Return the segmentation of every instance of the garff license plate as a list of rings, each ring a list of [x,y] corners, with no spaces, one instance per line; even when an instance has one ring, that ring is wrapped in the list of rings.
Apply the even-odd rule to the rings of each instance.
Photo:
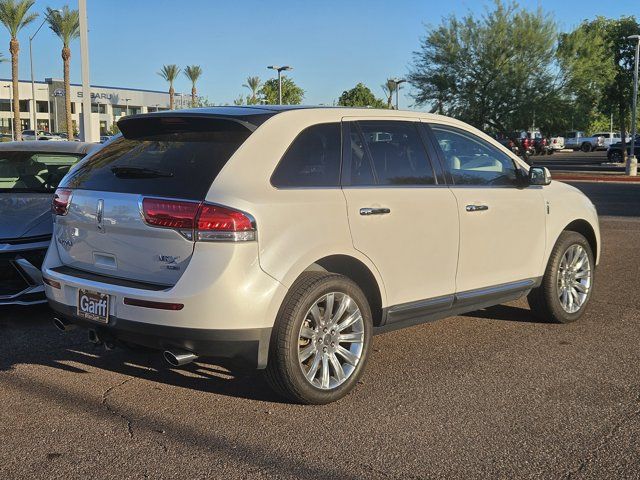
[[[79,289],[78,291],[77,314],[79,317],[93,321],[108,324],[109,312],[109,295],[83,289]]]

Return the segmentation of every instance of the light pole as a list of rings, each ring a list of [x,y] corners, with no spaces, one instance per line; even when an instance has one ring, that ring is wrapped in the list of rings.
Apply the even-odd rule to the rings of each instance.
[[[281,72],[284,71],[288,71],[293,69],[292,67],[288,66],[280,66],[273,65],[266,67],[269,69],[276,70],[278,75],[278,104],[282,106],[282,83]]]
[[[9,119],[11,127],[11,131],[12,141],[15,141],[15,137],[13,113],[12,92],[12,86],[10,85],[5,85],[4,88],[8,88],[9,90],[10,110],[11,114],[11,118]]]
[[[638,163],[635,151],[637,128],[637,107],[638,85],[639,57],[640,59],[640,35],[633,35],[626,38],[630,40],[636,40],[635,64],[634,71],[634,81],[632,106],[631,145],[631,155],[627,158],[626,173],[630,176],[637,176],[637,171]]]
[[[50,11],[45,17],[43,21],[33,35],[29,37],[29,45],[30,67],[31,82],[32,92],[32,116],[33,122],[32,127],[36,133],[37,138],[37,126],[35,101],[35,91],[34,72],[33,65],[32,42],[33,40],[42,27],[46,22],[52,13],[62,13],[60,9]]]
[[[132,99],[128,98],[123,99],[125,100],[126,105],[125,116],[128,116],[129,115],[128,106],[128,102]]]
[[[399,108],[399,96],[400,86],[403,82],[404,83],[408,81],[405,79],[395,79],[393,80],[396,86],[396,110],[400,109]]]
[[[81,62],[82,84],[82,105],[83,139],[86,143],[94,141],[90,114],[91,110],[91,99],[89,67],[88,27],[87,16],[86,0],[78,0],[79,21],[80,33],[80,50]],[[73,139],[73,132],[68,132],[69,139]]]

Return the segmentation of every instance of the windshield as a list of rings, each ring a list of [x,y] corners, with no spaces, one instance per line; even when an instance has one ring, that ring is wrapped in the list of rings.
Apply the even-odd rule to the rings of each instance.
[[[54,191],[64,176],[69,170],[82,156],[77,154],[53,153],[43,153],[12,151],[2,151],[0,155],[0,192],[41,192],[45,193]]]

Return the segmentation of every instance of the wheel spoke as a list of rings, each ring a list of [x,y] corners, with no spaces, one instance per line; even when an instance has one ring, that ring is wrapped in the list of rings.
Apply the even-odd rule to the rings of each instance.
[[[303,349],[299,351],[299,361],[301,362],[305,362],[316,350],[316,346],[312,343],[311,343]]]
[[[321,324],[321,317],[319,309],[317,303],[311,307],[310,312],[311,315],[316,326]]]
[[[357,366],[356,365],[358,361],[358,357],[352,353],[352,352],[339,345],[338,345],[336,349],[336,354],[338,354],[344,358],[350,365],[355,366]]]
[[[588,290],[586,286],[579,282],[575,282],[573,285],[573,287],[581,293],[587,293],[587,289]]]
[[[308,381],[313,382],[314,379],[318,371],[322,357],[318,352],[316,352],[312,364],[309,369],[306,373],[305,375]]]
[[[312,329],[309,327],[305,325],[302,326],[300,333],[300,337],[306,339],[312,339],[314,336],[316,332]]]
[[[351,298],[345,295],[340,299],[338,307],[335,313],[331,319],[332,323],[338,323],[350,305],[351,301]]]
[[[350,343],[355,343],[353,342],[359,343],[363,341],[364,333],[362,332],[353,332],[345,334],[340,334],[338,338],[339,343],[345,342]]]
[[[328,361],[328,357],[326,354],[322,356],[321,379],[321,387],[325,389],[329,387],[329,383],[330,375]]]
[[[332,316],[333,309],[335,297],[335,293],[330,293],[326,295],[326,301],[324,314],[323,318],[323,322],[326,323],[330,321]]]
[[[350,326],[361,320],[361,314],[359,310],[357,310],[354,312],[345,319],[342,323],[338,324],[336,328],[338,332],[341,332]]]
[[[345,378],[345,373],[343,368],[341,364],[335,354],[336,353],[331,353],[329,357],[329,360],[331,364],[335,374],[336,379],[338,382],[342,382]]]
[[[584,278],[590,276],[590,271],[589,269],[585,269],[576,273],[575,278],[577,279]]]

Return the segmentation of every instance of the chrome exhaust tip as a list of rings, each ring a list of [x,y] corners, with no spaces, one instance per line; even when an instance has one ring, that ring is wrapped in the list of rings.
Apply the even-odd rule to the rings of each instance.
[[[163,352],[163,356],[166,362],[175,367],[183,366],[192,362],[198,359],[198,356],[192,353],[187,351],[179,350],[173,351],[167,350]]]
[[[63,332],[67,332],[76,328],[76,325],[68,322],[62,319],[55,317],[53,319],[53,323],[56,328],[60,331]]]

